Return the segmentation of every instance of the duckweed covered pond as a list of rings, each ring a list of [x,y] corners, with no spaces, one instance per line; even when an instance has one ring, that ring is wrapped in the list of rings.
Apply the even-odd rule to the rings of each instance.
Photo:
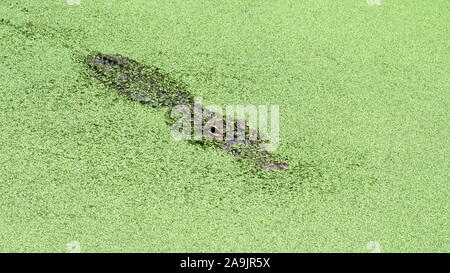
[[[377,7],[364,1],[149,1],[145,0],[121,1],[82,0],[79,6],[69,6],[65,0],[2,0],[0,6],[0,251],[67,252],[69,242],[79,241],[82,252],[204,252],[208,251],[263,252],[369,252],[376,241],[384,252],[448,252],[449,111],[448,104],[448,1],[384,1]],[[275,153],[288,158],[289,169],[279,172],[257,170],[215,146],[194,145],[172,139],[163,107],[148,107],[124,98],[110,87],[86,76],[86,65],[82,60],[94,51],[118,54],[158,68],[189,87],[190,94],[202,97],[206,105],[280,105],[280,145]],[[183,86],[174,85],[178,99],[188,99]],[[148,101],[145,93],[133,98]]]

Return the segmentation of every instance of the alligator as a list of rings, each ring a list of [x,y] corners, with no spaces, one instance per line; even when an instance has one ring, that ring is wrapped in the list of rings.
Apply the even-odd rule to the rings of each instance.
[[[202,129],[202,133],[206,132],[205,138],[190,140],[194,144],[204,145],[208,144],[218,148],[229,154],[245,159],[251,160],[256,168],[266,171],[270,170],[277,171],[287,170],[289,166],[287,162],[278,158],[267,150],[261,149],[261,145],[264,141],[250,127],[248,121],[223,116],[217,113],[204,108],[203,105],[197,104],[184,83],[176,80],[156,67],[149,66],[120,55],[111,55],[99,53],[95,53],[85,57],[84,61],[90,69],[94,78],[109,88],[115,90],[120,94],[129,99],[149,106],[168,108],[167,122],[174,124],[174,117],[168,112],[178,105],[188,106],[195,110],[201,109],[203,115],[200,122],[204,129],[208,122],[207,118],[218,117],[221,122],[210,123],[206,131]],[[233,137],[225,138],[224,121],[234,123]],[[191,119],[193,123],[196,119],[194,113]]]

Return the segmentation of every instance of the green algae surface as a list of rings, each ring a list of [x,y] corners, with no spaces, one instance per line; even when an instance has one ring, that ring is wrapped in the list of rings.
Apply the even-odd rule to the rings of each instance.
[[[449,213],[449,56],[448,1],[382,1],[381,5],[368,5],[367,1],[215,1],[81,0],[79,5],[68,5],[66,0],[2,0],[0,8],[0,252],[66,252],[77,241],[82,252],[372,252],[374,244],[383,252],[448,252],[450,246]],[[256,172],[221,150],[173,140],[160,108],[144,107],[90,78],[82,59],[93,52],[119,54],[163,70],[187,85],[191,93],[202,97],[205,105],[280,105],[280,143],[277,153],[289,157],[289,169],[282,172]]]

